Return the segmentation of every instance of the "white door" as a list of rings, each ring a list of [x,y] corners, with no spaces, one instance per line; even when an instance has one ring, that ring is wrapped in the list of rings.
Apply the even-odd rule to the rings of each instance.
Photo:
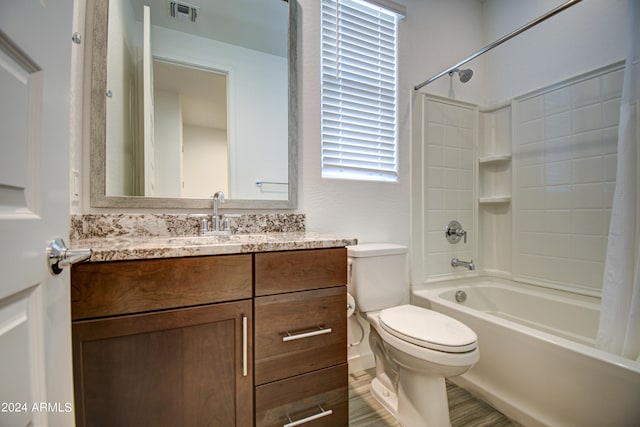
[[[69,230],[70,73],[71,67],[73,0],[0,0],[0,324],[0,426],[74,426],[70,321],[70,281],[68,267],[57,277],[48,272],[45,253],[49,242],[58,236],[68,240]]]
[[[150,7],[144,4],[143,9],[143,104],[144,128],[144,196],[154,196],[156,188],[155,177],[155,168],[154,103],[153,61],[151,46],[151,28]]]

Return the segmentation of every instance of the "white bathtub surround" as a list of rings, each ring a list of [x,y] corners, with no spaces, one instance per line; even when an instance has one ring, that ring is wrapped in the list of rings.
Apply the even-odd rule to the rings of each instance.
[[[451,261],[453,257],[466,261],[472,261],[477,238],[474,216],[475,196],[474,190],[475,156],[477,133],[477,107],[471,104],[424,94],[416,94],[412,108],[412,121],[414,140],[412,151],[412,183],[413,189],[411,197],[412,209],[413,247],[420,250],[412,250],[412,281],[420,282],[428,278],[456,275],[476,275],[467,269],[452,267]],[[445,226],[452,220],[458,221],[466,232],[466,243],[462,239],[456,244],[449,243],[445,236]]]
[[[618,133],[618,149],[616,182],[609,234],[602,294],[602,303],[600,323],[598,334],[598,347],[633,360],[640,360],[640,169],[640,57],[640,28],[637,24],[640,20],[640,0],[629,0],[628,52],[626,61]]]
[[[411,303],[441,312],[464,323],[476,332],[481,354],[480,360],[471,370],[453,381],[489,403],[508,416],[527,426],[573,426],[588,427],[637,425],[640,415],[640,363],[594,348],[599,316],[599,298],[572,294],[561,291],[522,283],[484,277],[485,278],[455,280],[414,287]],[[455,302],[455,292],[462,289],[468,295],[465,303]]]
[[[413,160],[412,203],[412,283],[424,283],[475,274],[450,267],[450,259],[455,256],[466,261],[473,259],[478,273],[524,281],[599,297],[601,291],[608,227],[616,176],[616,139],[624,65],[618,62],[492,106],[478,106],[416,93],[412,107]],[[468,232],[468,243],[449,244],[444,237],[443,228],[452,219],[458,220]]]
[[[544,285],[577,293],[599,296],[601,291],[609,221],[616,176],[617,130],[623,74],[622,63],[616,63],[516,98],[513,103],[513,198],[512,277],[517,280]]]

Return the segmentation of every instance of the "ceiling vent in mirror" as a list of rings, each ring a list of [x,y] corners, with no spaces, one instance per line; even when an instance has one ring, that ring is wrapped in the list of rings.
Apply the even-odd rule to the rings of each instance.
[[[183,21],[190,21],[195,23],[197,17],[198,11],[198,7],[185,3],[173,1],[169,1],[170,9],[170,16],[178,20]]]

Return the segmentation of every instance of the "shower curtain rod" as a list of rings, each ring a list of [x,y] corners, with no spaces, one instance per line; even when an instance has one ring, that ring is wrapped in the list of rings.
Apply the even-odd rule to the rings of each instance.
[[[469,56],[461,61],[437,74],[422,83],[415,86],[413,89],[417,91],[423,87],[448,73],[453,71],[461,66],[499,45],[521,33],[529,29],[547,19],[570,7],[583,0],[570,0],[545,14],[519,28],[488,45]]]

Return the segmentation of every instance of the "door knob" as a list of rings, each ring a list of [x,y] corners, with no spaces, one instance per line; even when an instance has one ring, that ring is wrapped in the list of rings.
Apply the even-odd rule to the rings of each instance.
[[[63,268],[70,265],[85,261],[90,259],[92,255],[92,249],[69,249],[61,238],[58,238],[51,242],[47,250],[48,267],[51,274],[54,275],[60,274]]]

